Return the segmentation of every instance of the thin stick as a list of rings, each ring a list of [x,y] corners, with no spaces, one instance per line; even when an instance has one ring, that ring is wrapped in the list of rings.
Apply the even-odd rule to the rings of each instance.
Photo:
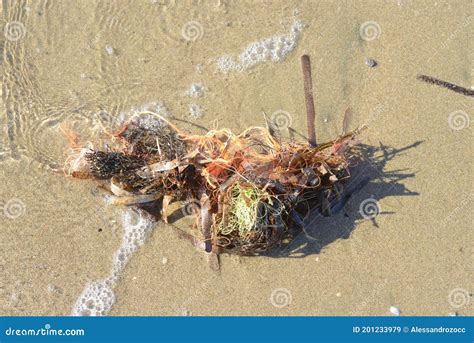
[[[311,146],[315,147],[317,144],[316,140],[315,123],[315,111],[312,87],[311,67],[309,55],[302,55],[301,60],[302,68],[304,80],[304,86],[305,98],[307,117],[307,122],[308,142]]]
[[[431,84],[443,87],[458,93],[468,96],[474,97],[474,90],[472,90],[453,84],[433,77],[425,75],[418,75],[417,78],[418,80]]]

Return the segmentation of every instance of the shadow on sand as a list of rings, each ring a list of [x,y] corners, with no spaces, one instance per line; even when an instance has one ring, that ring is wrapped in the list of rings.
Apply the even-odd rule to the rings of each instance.
[[[352,176],[349,182],[344,185],[344,189],[338,202],[330,204],[330,217],[327,212],[323,215],[320,210],[312,209],[303,221],[304,226],[299,234],[285,246],[275,249],[266,256],[298,258],[320,253],[323,248],[339,239],[348,239],[361,220],[371,220],[374,226],[378,228],[377,220],[378,216],[391,215],[395,212],[382,212],[378,201],[386,197],[413,196],[418,195],[419,193],[408,190],[402,182],[405,179],[414,177],[415,174],[405,169],[395,170],[385,170],[388,162],[403,153],[420,145],[423,141],[418,141],[410,145],[400,148],[389,147],[382,144],[378,146],[361,145],[357,146],[363,159],[352,170]]]

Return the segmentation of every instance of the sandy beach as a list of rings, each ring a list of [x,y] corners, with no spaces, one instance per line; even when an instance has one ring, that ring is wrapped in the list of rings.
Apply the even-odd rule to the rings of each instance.
[[[372,181],[351,197],[341,214],[312,221],[309,236],[298,237],[291,245],[294,254],[246,257],[224,254],[220,256],[220,273],[211,270],[204,254],[179,237],[172,226],[187,228],[193,222],[185,216],[168,225],[159,221],[153,224],[140,248],[134,252],[113,283],[113,303],[104,315],[317,315],[393,315],[397,308],[401,315],[474,315],[473,282],[473,147],[472,132],[473,98],[416,80],[417,74],[427,74],[472,90],[473,85],[472,2],[467,0],[443,1],[223,1],[85,1],[5,1],[2,7],[2,99],[0,103],[0,206],[0,315],[70,315],[87,286],[110,276],[115,255],[122,242],[127,209],[106,204],[106,192],[94,181],[69,178],[61,170],[71,150],[59,126],[67,124],[85,141],[98,142],[103,136],[103,128],[114,130],[127,115],[143,109],[158,112],[185,131],[202,134],[213,128],[228,128],[237,133],[252,125],[264,126],[263,114],[282,114],[301,141],[307,133],[300,57],[304,54],[311,56],[316,112],[316,132],[321,143],[340,135],[345,108],[353,108],[352,130],[366,124],[368,128],[359,139],[374,152],[365,171]],[[376,205],[379,214],[373,218],[361,215],[361,208],[368,201]],[[242,59],[256,42],[264,55]]]

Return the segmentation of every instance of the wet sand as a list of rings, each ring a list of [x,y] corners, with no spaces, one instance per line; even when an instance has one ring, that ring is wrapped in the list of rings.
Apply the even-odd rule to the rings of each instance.
[[[270,115],[280,110],[290,115],[293,129],[305,135],[305,111],[300,55],[311,55],[319,141],[329,140],[341,132],[343,114],[348,105],[354,109],[353,128],[366,124],[370,127],[361,137],[364,144],[377,148],[374,163],[366,168],[374,180],[351,198],[344,211],[332,218],[321,218],[312,224],[310,240],[300,239],[293,244],[300,254],[283,257],[242,257],[222,255],[220,274],[209,269],[205,255],[177,236],[171,227],[158,222],[146,243],[132,256],[115,289],[116,300],[110,315],[390,315],[390,306],[398,307],[403,315],[473,315],[472,186],[472,98],[416,81],[416,74],[425,73],[471,89],[472,85],[472,9],[470,1],[331,1],[240,2],[210,1],[197,3],[165,1],[152,2],[12,1],[4,5],[2,27],[16,21],[24,26],[1,37],[3,46],[0,157],[1,192],[0,233],[0,315],[68,315],[87,283],[107,276],[122,237],[121,210],[104,203],[104,192],[92,181],[71,180],[53,169],[60,169],[70,150],[58,126],[65,122],[79,132],[84,140],[100,140],[100,124],[113,128],[122,113],[161,101],[172,121],[184,129],[201,134],[211,128],[228,128],[238,132],[250,125],[264,125],[262,111]],[[279,63],[261,63],[248,70],[222,73],[214,61],[225,54],[238,55],[251,43],[277,35],[287,35],[296,19],[305,23],[294,50]],[[358,213],[361,202],[374,198],[382,211],[374,220],[367,220]],[[206,86],[203,96],[191,97],[184,94],[194,82]],[[202,117],[194,118],[188,112],[193,103],[203,111]],[[369,21],[376,36],[367,36],[360,28]],[[191,224],[186,217],[173,223],[179,227]],[[380,143],[394,154],[384,158]],[[372,69],[365,63],[368,57],[378,62]]]

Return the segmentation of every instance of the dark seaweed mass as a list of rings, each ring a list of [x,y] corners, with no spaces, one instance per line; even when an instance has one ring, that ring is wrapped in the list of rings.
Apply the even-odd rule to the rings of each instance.
[[[145,161],[141,158],[119,152],[115,152],[93,151],[85,156],[90,165],[90,172],[95,178],[102,179],[108,179],[115,175],[119,174],[145,166]]]
[[[129,143],[132,155],[147,156],[159,154],[166,160],[174,160],[184,155],[186,150],[185,143],[180,139],[175,131],[167,125],[157,125],[150,127],[145,127],[139,124],[138,125],[134,124],[130,124],[126,131],[125,131],[119,136]]]

